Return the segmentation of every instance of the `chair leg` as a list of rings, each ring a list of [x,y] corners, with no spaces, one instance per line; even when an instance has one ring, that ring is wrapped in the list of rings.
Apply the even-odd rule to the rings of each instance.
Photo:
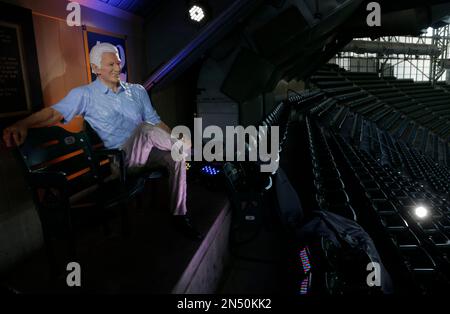
[[[45,231],[43,232],[44,244],[45,249],[49,270],[49,280],[51,281],[55,281],[59,275],[58,270],[58,264],[56,260],[55,248],[54,247],[52,243],[52,239]]]
[[[153,182],[152,181],[150,196],[151,201],[156,203],[158,194],[157,187],[158,185]]]
[[[102,222],[102,227],[104,236],[107,237],[111,236],[112,233],[109,223],[105,221],[106,222]]]
[[[49,270],[49,283],[51,287],[59,286],[63,281],[65,274],[67,263],[74,261],[77,261],[77,255],[76,242],[75,237],[71,229],[66,235],[61,238],[57,237],[54,239],[44,232],[44,242],[46,254],[48,262]],[[66,259],[61,260],[62,255],[56,254],[57,250],[58,240],[63,240],[62,243],[66,243],[67,247],[66,248],[68,254]],[[56,243],[56,245],[52,244],[54,240]],[[64,255],[64,248],[61,253]]]
[[[152,207],[153,208],[159,209],[159,199],[160,201],[159,192],[160,192],[159,189],[158,179],[154,179],[156,180],[150,180],[150,190],[149,197],[151,201]]]
[[[78,256],[77,251],[76,235],[75,235],[73,230],[69,230],[67,237],[68,242],[69,256],[71,262],[76,260]]]
[[[121,203],[120,206],[121,215],[122,229],[122,234],[124,237],[128,237],[130,235],[129,218],[128,210],[127,205],[126,203]]]
[[[64,213],[63,221],[65,226],[64,235],[67,245],[68,261],[65,261],[64,269],[65,269],[68,262],[76,262],[78,258],[77,245],[76,232],[73,225],[72,217],[70,211],[70,209],[67,209]]]
[[[138,212],[139,210],[139,212],[143,211],[143,193],[139,193],[139,195],[137,195],[136,200],[136,208]]]

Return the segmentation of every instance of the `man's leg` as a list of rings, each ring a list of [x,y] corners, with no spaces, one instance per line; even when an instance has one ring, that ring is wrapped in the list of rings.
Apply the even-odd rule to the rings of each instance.
[[[178,230],[179,230],[185,235],[192,239],[201,240],[203,237],[192,225],[190,221],[187,217],[186,199],[187,195],[186,190],[186,165],[184,160],[178,161],[174,161],[171,155],[170,151],[163,151],[154,147],[150,154],[147,165],[152,166],[161,165],[167,168],[169,172],[170,205],[170,209],[173,214],[173,221]]]
[[[186,204],[186,168],[185,161],[174,161],[171,155],[172,141],[169,134],[157,127],[152,126],[148,124],[143,124],[136,129],[132,136],[123,147],[127,156],[127,165],[130,167],[141,167],[161,165],[167,168],[169,172],[170,196],[170,209],[173,213],[174,217],[174,221],[178,228],[185,234],[194,239],[201,239],[202,235],[195,230],[186,216],[187,211]]]
[[[143,123],[138,126],[132,135],[123,146],[127,157],[126,163],[128,167],[145,167],[149,159],[149,156],[153,148],[155,147],[163,151],[171,151],[172,142],[169,134],[163,130],[148,123]]]
[[[157,148],[153,148],[148,159],[147,165],[151,167],[156,166],[164,166],[169,172],[170,205],[170,209],[174,215],[185,215],[187,211],[186,204],[186,165],[184,160],[178,161],[174,161],[171,155],[170,151],[164,151]]]

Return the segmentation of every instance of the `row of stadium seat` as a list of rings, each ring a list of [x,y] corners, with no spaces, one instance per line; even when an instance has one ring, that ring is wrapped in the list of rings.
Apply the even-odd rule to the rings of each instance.
[[[366,73],[348,72],[336,66],[327,65],[324,69],[318,71],[310,78],[313,83],[324,91],[329,99],[335,100],[338,104],[349,108],[352,112],[361,114],[365,118],[377,124],[381,129],[389,132],[392,136],[399,138],[425,152],[435,159],[450,165],[450,150],[447,142],[439,140],[439,136],[444,139],[450,137],[450,123],[447,118],[450,111],[446,105],[450,99],[450,93],[432,87],[427,83],[415,83],[410,80],[398,80],[391,77],[381,78],[375,73]]]
[[[341,175],[336,166],[334,159],[322,130],[310,122],[310,118],[306,116],[306,127],[309,145],[309,150],[312,166],[312,170],[314,177],[314,185],[316,189],[316,200],[321,210],[327,210],[356,221],[357,219],[356,214],[349,201],[349,198],[345,190],[345,186],[341,178]]]
[[[367,153],[351,146],[338,134],[332,137],[340,149],[352,172],[363,190],[365,198],[369,201],[372,213],[366,213],[378,219],[372,223],[379,227],[389,240],[388,245],[394,248],[401,267],[406,268],[411,277],[410,279],[421,293],[435,292],[437,288],[449,288],[449,277],[450,230],[447,226],[449,222],[448,204],[438,196],[428,192],[420,185],[388,167],[383,167]],[[428,204],[432,211],[431,217],[421,221],[414,216],[413,210],[416,206]]]

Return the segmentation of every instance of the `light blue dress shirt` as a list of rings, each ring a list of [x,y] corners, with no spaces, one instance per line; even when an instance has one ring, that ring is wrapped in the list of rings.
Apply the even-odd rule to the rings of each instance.
[[[116,94],[98,79],[92,83],[72,89],[66,97],[52,107],[63,115],[65,124],[77,115],[82,115],[87,122],[92,126],[104,143],[106,148],[117,148],[123,145],[127,139],[131,136],[136,127],[143,122],[147,122],[156,125],[161,121],[159,116],[153,107],[145,88],[141,85],[121,82]]]

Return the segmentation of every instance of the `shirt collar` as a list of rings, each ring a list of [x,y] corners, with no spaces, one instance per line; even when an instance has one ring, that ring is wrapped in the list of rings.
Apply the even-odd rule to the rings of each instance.
[[[126,87],[125,82],[121,81],[119,81],[119,92],[127,90],[126,89]]]
[[[96,78],[96,79],[93,83],[94,86],[103,93],[105,94],[108,93],[109,89],[100,79]],[[126,89],[125,82],[121,81],[119,81],[119,85],[118,92],[119,93],[125,90]]]

